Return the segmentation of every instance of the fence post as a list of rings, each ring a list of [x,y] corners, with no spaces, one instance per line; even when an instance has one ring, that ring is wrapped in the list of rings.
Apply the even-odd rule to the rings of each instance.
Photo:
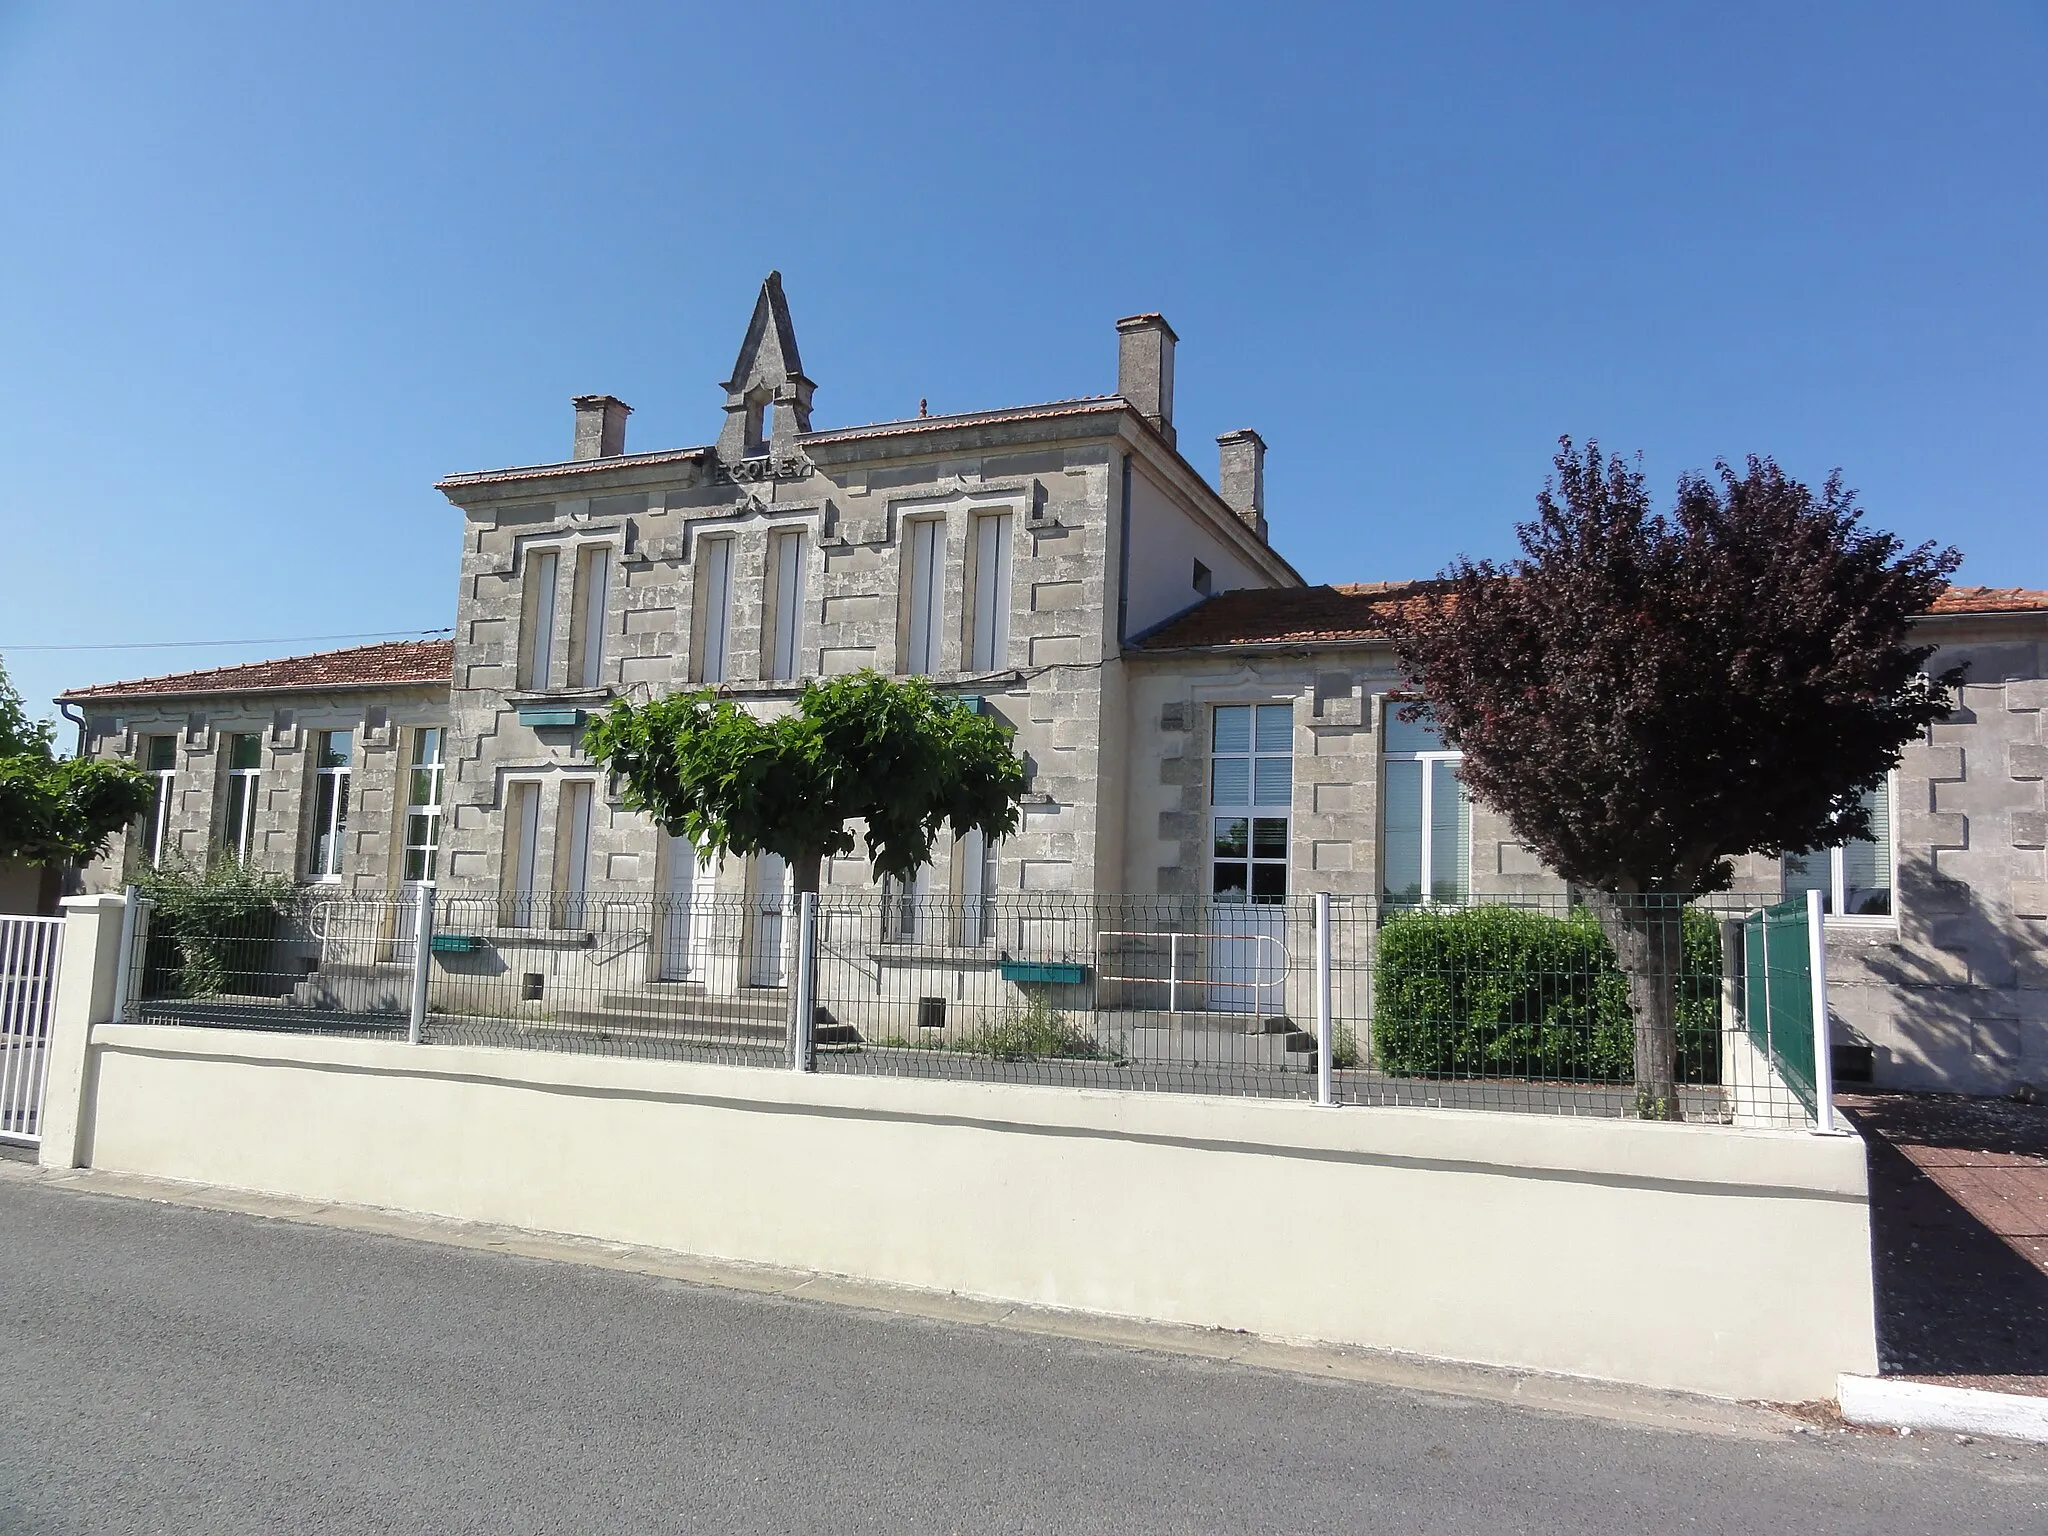
[[[122,898],[110,894],[64,898],[61,904],[64,925],[55,1001],[45,1041],[43,1103],[38,1120],[40,1165],[47,1168],[86,1167],[90,1155],[94,1110],[92,1099],[96,1075],[89,1070],[90,1044],[95,1026],[115,1020],[112,1008],[120,956],[119,936],[124,923]]]
[[[433,911],[436,888],[434,881],[425,881],[418,887],[415,920],[413,970],[408,1038],[411,1045],[421,1045],[427,1012],[433,928]]]
[[[118,1022],[125,1019],[133,977],[134,948],[137,930],[139,894],[137,886],[131,883],[125,886],[123,892],[123,916],[117,949],[118,963],[111,1009],[111,1020]]]
[[[815,1004],[818,898],[815,892],[802,892],[798,898],[798,932],[791,1040],[791,1069],[798,1072],[816,1072],[816,1051]]]
[[[1816,889],[1807,892],[1807,917],[1814,1040],[1814,1082],[1816,1101],[1816,1132],[1831,1135],[1836,1130],[1832,1105],[1832,1053],[1827,998],[1823,894]]]
[[[1317,892],[1315,896],[1315,954],[1317,1022],[1317,1104],[1324,1106],[1334,1106],[1334,1036],[1332,1012],[1332,900],[1329,892]]]

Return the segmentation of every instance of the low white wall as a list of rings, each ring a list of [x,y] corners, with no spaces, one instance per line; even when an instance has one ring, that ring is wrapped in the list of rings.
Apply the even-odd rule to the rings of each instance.
[[[94,1030],[79,1150],[96,1167],[560,1232],[1004,1299],[1746,1397],[1809,1399],[1831,1395],[1838,1374],[1875,1369],[1868,1210],[1860,1141],[1733,1129],[1386,1108],[1331,1110],[1300,1104],[835,1076],[518,1052],[103,1023]]]

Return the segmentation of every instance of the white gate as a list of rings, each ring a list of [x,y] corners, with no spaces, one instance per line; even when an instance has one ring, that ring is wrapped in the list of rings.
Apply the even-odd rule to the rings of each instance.
[[[0,1142],[39,1145],[49,1032],[53,1020],[63,924],[62,918],[0,917]]]

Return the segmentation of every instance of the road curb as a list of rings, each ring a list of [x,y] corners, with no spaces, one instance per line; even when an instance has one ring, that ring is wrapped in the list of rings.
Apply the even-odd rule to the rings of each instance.
[[[1844,1375],[1839,1378],[1838,1393],[1843,1419],[1864,1426],[1961,1432],[2048,1444],[2048,1398],[1896,1379]]]

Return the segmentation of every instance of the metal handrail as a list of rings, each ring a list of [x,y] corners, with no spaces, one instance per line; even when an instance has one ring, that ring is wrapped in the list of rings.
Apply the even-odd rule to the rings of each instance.
[[[1146,983],[1156,984],[1164,980],[1169,988],[1169,1012],[1180,1012],[1179,989],[1182,984],[1179,968],[1181,939],[1248,941],[1271,945],[1279,952],[1278,973],[1270,980],[1243,982],[1191,977],[1186,980],[1189,985],[1261,992],[1268,988],[1284,985],[1292,957],[1283,941],[1270,934],[1207,931],[1200,933],[1154,930],[1124,931],[1098,930],[1095,946],[1097,982]],[[1102,967],[1103,940],[1114,938],[1169,939],[1169,977],[1119,975],[1110,973]]]

